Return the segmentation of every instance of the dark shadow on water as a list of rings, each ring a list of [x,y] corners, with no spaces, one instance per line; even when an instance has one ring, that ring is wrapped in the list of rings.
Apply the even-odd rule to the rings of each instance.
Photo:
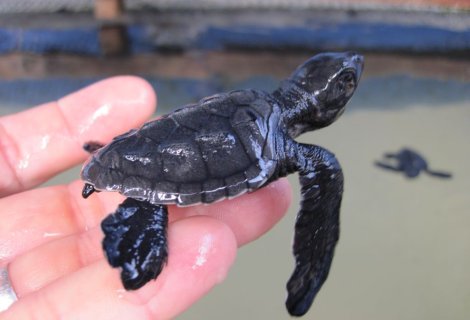
[[[392,75],[394,76],[372,77],[363,79],[348,109],[350,111],[362,109],[404,109],[418,104],[433,107],[438,107],[457,102],[470,101],[470,82],[466,82],[415,77],[406,75]],[[158,93],[160,112],[168,112],[183,105],[197,101],[203,97],[216,93],[236,89],[253,88],[270,91],[277,87],[280,80],[270,76],[258,75],[239,81],[215,76],[205,80],[185,78],[173,78],[145,77]],[[54,100],[99,80],[101,78],[48,78],[50,79],[0,81],[0,106],[8,106],[10,110],[19,111],[31,106]]]

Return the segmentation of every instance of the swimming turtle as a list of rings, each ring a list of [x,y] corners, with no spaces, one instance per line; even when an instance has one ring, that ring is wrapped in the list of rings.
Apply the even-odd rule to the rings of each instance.
[[[305,314],[328,274],[339,233],[339,214],[343,188],[343,173],[333,153],[319,146],[299,143],[293,139],[305,132],[322,128],[334,122],[343,112],[346,104],[356,89],[363,67],[363,57],[354,52],[318,54],[305,62],[272,93],[249,89],[217,94],[185,107],[117,137],[105,146],[92,142],[85,147],[93,153],[82,169],[81,176],[85,183],[82,195],[86,198],[96,191],[117,191],[127,197],[114,213],[105,218],[101,225],[105,235],[103,247],[110,265],[121,268],[121,277],[124,287],[129,290],[137,289],[158,276],[167,260],[167,204],[185,206],[203,203],[207,204],[256,190],[283,176],[299,171],[302,199],[295,226],[294,252],[296,267],[287,285],[288,296],[286,306],[290,314],[298,316]]]
[[[409,178],[416,178],[421,172],[425,172],[432,176],[442,178],[451,178],[452,176],[450,173],[446,172],[430,170],[428,167],[428,164],[424,157],[417,152],[411,149],[407,148],[403,148],[396,153],[385,153],[384,157],[387,159],[395,159],[396,161],[395,165],[383,162],[377,161],[375,163],[378,167],[389,170],[398,172],[402,172]]]

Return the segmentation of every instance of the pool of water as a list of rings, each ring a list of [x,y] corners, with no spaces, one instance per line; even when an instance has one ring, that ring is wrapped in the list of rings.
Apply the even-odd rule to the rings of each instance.
[[[470,319],[470,196],[470,171],[468,167],[470,160],[470,60],[435,57],[366,54],[366,69],[359,88],[341,119],[328,128],[302,136],[299,141],[321,145],[335,153],[343,167],[346,182],[341,214],[341,236],[329,277],[305,319]],[[63,70],[52,68],[50,73],[40,71],[32,77],[24,76],[0,80],[0,115],[12,113],[61,96],[103,77],[124,72],[142,75],[150,81],[159,95],[159,113],[165,113],[179,106],[216,92],[247,87],[270,90],[299,63],[309,55],[290,53],[269,53],[211,54],[196,53],[191,55],[163,56],[144,56],[118,64],[112,60],[104,62],[88,58],[68,57],[64,58],[8,57],[30,63],[33,71],[37,65],[56,66],[63,62]],[[293,267],[290,249],[299,191],[296,175],[290,178],[295,197],[289,213],[274,229],[257,241],[240,249],[237,260],[226,281],[182,315],[179,319],[289,319],[284,307],[285,285]],[[386,152],[394,152],[408,146],[424,155],[432,169],[452,172],[452,179],[440,179],[424,174],[415,179],[408,179],[400,174],[382,170],[373,164]],[[47,183],[63,183],[79,177],[77,168]],[[63,71],[79,65],[85,70],[72,77]],[[168,67],[150,67],[146,72],[142,66],[149,65],[153,60]],[[100,63],[102,70],[93,67]]]

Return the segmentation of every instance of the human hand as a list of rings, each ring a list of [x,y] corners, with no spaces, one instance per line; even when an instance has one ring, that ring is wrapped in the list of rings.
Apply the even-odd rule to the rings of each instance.
[[[137,291],[125,291],[120,281],[119,272],[108,265],[101,249],[102,234],[99,223],[105,216],[114,211],[123,198],[119,194],[106,192],[95,194],[86,200],[81,198],[82,181],[75,181],[70,184],[29,190],[64,170],[85,160],[88,155],[80,147],[87,141],[107,142],[114,136],[140,125],[153,113],[156,100],[152,88],[145,82],[135,77],[118,77],[102,81],[59,100],[16,114],[0,118],[0,195],[4,196],[0,201],[0,266],[8,269],[11,285],[18,298],[6,311],[0,313],[1,319],[53,319],[57,318],[138,319],[165,319],[175,317],[204,295],[216,284],[224,279],[235,257],[237,247],[254,240],[267,231],[285,214],[291,198],[290,187],[284,178],[254,193],[214,204],[181,208],[169,206],[169,261],[158,278]],[[0,299],[6,294],[0,288]]]

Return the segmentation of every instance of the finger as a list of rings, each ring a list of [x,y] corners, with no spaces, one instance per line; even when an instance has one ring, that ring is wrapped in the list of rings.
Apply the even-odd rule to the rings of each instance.
[[[189,216],[198,215],[209,215],[221,220],[233,230],[239,246],[254,240],[272,228],[286,213],[292,199],[291,188],[287,179],[282,178],[252,193],[246,194],[238,198],[217,202],[210,205],[203,205],[192,207],[176,207],[172,208],[171,215],[172,219],[181,219]]]
[[[0,118],[0,178],[0,196],[11,194],[37,185],[58,173],[84,159],[87,155],[80,149],[84,142],[91,140],[107,141],[116,135],[141,124],[153,113],[155,105],[155,95],[151,87],[144,80],[134,77],[117,77],[99,82],[54,102],[48,103],[23,112]]]
[[[4,261],[10,261],[15,257],[36,247],[53,240],[63,238],[73,234],[84,232],[89,229],[96,227],[107,213],[114,211],[123,197],[116,193],[99,194],[86,200],[82,199],[81,194],[82,182],[76,181],[68,186],[64,185],[31,190],[0,199],[0,205],[2,209],[0,214],[0,258]]]
[[[36,248],[17,257],[9,264],[9,271],[17,293],[21,297],[46,286],[56,280],[74,272],[94,262],[103,257],[101,243],[103,236],[99,226],[90,227],[85,231],[75,233],[67,237],[44,243]],[[186,219],[195,215],[209,215],[221,221],[231,229],[239,246],[258,237],[273,227],[286,211],[290,201],[290,187],[286,180],[280,180],[263,189],[251,194],[215,205],[207,206],[198,206],[183,208],[170,207],[170,213],[171,221]],[[101,218],[100,213],[91,219],[98,225]],[[104,205],[108,207],[116,204],[109,202]],[[169,247],[174,245],[169,241]]]
[[[56,186],[29,191],[0,199],[0,207],[4,208],[0,213],[0,256],[4,260],[10,260],[22,253],[52,240],[83,232],[98,226],[104,217],[115,210],[124,197],[116,193],[104,192],[92,196],[87,199],[82,199],[81,194],[82,182],[77,181],[67,186]],[[240,245],[255,239],[268,230],[285,214],[291,200],[291,191],[287,180],[281,179],[253,193],[244,195],[231,200],[223,201],[210,205],[193,206],[182,208],[170,207],[170,221],[194,215],[210,215],[222,220],[231,227]]]
[[[168,319],[176,316],[205,294],[216,284],[223,280],[235,257],[237,244],[232,231],[222,222],[210,217],[192,217],[174,222],[169,230],[170,252],[168,264],[156,281],[152,281],[141,290],[130,292],[123,291],[117,271],[110,268],[104,260],[95,263],[53,283],[45,288],[19,300],[2,315],[2,319],[49,319],[53,318],[80,319]]]
[[[73,273],[105,257],[101,247],[103,236],[101,229],[97,227],[89,231],[69,236],[61,239],[48,242],[23,254],[12,260],[8,266],[9,275],[17,296],[21,298],[31,293],[39,290],[57,280]]]

